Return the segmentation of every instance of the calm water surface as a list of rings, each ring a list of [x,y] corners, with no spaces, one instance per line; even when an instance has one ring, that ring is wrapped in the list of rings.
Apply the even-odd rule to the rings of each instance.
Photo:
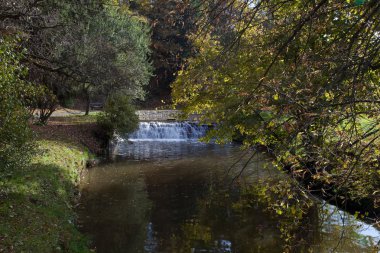
[[[239,191],[227,192],[225,186],[236,171],[227,176],[226,171],[242,154],[239,148],[233,145],[220,146],[211,144],[203,144],[192,141],[145,141],[133,142],[121,141],[118,146],[115,162],[89,170],[83,181],[80,211],[80,226],[93,240],[98,253],[137,253],[141,252],[168,253],[228,252],[243,253],[259,252],[268,253],[283,252],[285,244],[278,229],[279,221],[269,216],[264,207],[258,204],[243,212],[237,212],[231,207],[234,198],[238,198]],[[311,215],[310,224],[306,224],[300,234],[303,247],[291,251],[296,252],[378,252],[375,247],[380,239],[380,233],[373,227],[357,220],[353,217],[328,205],[321,203]],[[257,155],[247,170],[245,175],[253,185],[260,179],[279,176],[279,172],[269,166],[264,166],[270,162],[264,155]]]

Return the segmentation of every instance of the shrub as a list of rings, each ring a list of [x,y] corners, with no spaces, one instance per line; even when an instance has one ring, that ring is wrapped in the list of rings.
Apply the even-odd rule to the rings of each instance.
[[[25,97],[24,100],[27,107],[31,116],[35,114],[36,110],[38,113],[38,123],[45,125],[52,114],[56,109],[58,104],[58,100],[55,94],[47,87],[42,85],[35,86],[29,87],[30,93],[29,91],[29,96]]]
[[[58,104],[58,100],[56,96],[50,89],[45,86],[42,86],[38,87],[38,90],[36,98],[35,103],[36,108],[39,109],[39,123],[44,124],[46,124],[48,120],[52,114],[56,109]]]
[[[12,168],[19,167],[25,165],[30,156],[32,148],[31,142],[32,138],[32,133],[28,125],[29,114],[25,107],[22,99],[26,91],[25,87],[30,84],[22,80],[27,71],[20,62],[22,54],[14,41],[4,39],[0,39],[0,125],[0,172],[5,172],[10,173]]]
[[[130,133],[136,129],[138,125],[138,117],[135,113],[135,109],[131,103],[130,97],[124,94],[113,94],[108,97],[104,107],[104,111],[99,114],[98,119],[98,123],[101,127],[105,134],[109,140],[113,135],[116,132],[120,134],[126,134]]]

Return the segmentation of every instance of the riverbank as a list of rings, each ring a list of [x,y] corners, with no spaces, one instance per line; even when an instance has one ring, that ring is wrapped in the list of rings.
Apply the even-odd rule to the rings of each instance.
[[[84,148],[59,141],[38,140],[36,144],[36,155],[29,166],[12,171],[0,178],[0,252],[36,252],[40,253],[61,252],[91,252],[88,247],[88,240],[75,227],[76,214],[73,210],[78,195],[77,186],[79,182],[81,170],[85,168],[86,161],[92,156]]]
[[[89,149],[90,152],[94,154],[99,156],[103,154],[104,146],[104,142],[101,138],[97,137],[97,133],[100,132],[97,124],[96,123],[96,116],[91,115],[89,116],[79,115],[81,116],[55,117],[51,118],[48,125],[41,126],[39,125],[33,125],[31,126],[36,135],[37,139],[42,140],[61,141],[65,142],[70,143],[77,146],[83,146]]]
[[[31,162],[28,166],[11,171],[7,171],[6,174],[0,176],[0,252],[34,252],[38,253],[65,252],[93,252],[88,248],[89,240],[76,229],[76,214],[74,210],[79,194],[78,187],[82,170],[86,168],[86,162],[94,158],[94,156],[102,153],[102,141],[95,135],[97,128],[94,116],[71,116],[57,119],[52,118],[46,126],[31,125],[36,137],[36,152]]]

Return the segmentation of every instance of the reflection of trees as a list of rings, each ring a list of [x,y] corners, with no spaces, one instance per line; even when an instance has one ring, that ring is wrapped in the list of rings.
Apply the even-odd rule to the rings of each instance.
[[[370,252],[378,252],[374,247],[377,242],[370,237],[362,235],[360,231],[362,229],[355,217],[341,211],[332,213],[331,205],[328,210],[320,205],[317,201],[312,204],[306,200],[301,207],[300,200],[294,201],[293,198],[285,199],[280,195],[286,209],[276,209],[279,197],[270,197],[265,194],[272,194],[277,191],[272,187],[268,191],[268,184],[261,183],[247,189],[241,185],[236,187],[231,191],[223,190],[223,186],[216,184],[209,188],[208,194],[197,202],[198,212],[195,219],[187,220],[182,226],[181,236],[172,236],[172,244],[182,248],[182,252],[188,252],[192,249],[196,252],[203,250],[209,250],[209,252],[230,252],[221,250],[219,243],[223,240],[231,241],[233,252]],[[293,184],[286,185],[282,189],[284,193],[289,194],[288,188]],[[296,207],[302,211],[294,211]],[[276,211],[283,210],[281,214]],[[327,211],[330,215],[325,217]]]
[[[214,167],[220,167],[220,164],[205,164],[199,159],[196,166],[187,160],[173,161],[160,163],[153,168],[147,168],[150,164],[139,163],[134,166],[128,166],[127,172],[124,164],[120,170],[117,165],[90,171],[91,184],[84,198],[86,213],[92,218],[84,219],[86,230],[95,234],[98,252],[163,252],[167,253],[228,252],[240,253],[261,252],[265,253],[288,252],[367,252],[374,252],[370,247],[377,242],[360,235],[353,216],[346,217],[343,229],[339,215],[329,216],[321,209],[320,205],[304,196],[301,189],[284,175],[276,173],[268,173],[260,166],[258,174],[249,168],[246,172],[250,176],[241,179],[229,188],[231,180],[222,181],[220,175]]]
[[[184,162],[176,162],[172,161],[169,165],[158,166],[159,169],[153,170],[145,174],[145,180],[149,197],[153,203],[152,215],[150,219],[154,227],[155,232],[160,242],[159,249],[166,253],[171,248],[176,252],[180,253],[179,249],[185,247],[182,245],[175,244],[173,238],[182,236],[181,225],[186,223],[192,217],[197,216],[198,208],[196,204],[197,199],[207,194],[207,187],[208,181],[206,169],[208,165],[204,165],[194,168],[192,164]],[[187,253],[191,251],[182,251]]]
[[[231,242],[233,252],[282,252],[287,249],[293,252],[294,250],[307,251],[312,241],[318,239],[318,209],[305,198],[301,201],[302,193],[288,180],[283,175],[276,173],[266,173],[261,166],[252,170],[262,169],[257,173],[247,168],[246,174],[251,175],[233,186],[232,189],[227,189],[225,181],[221,182],[218,173],[214,172],[210,174],[204,173],[204,166],[195,169],[185,163],[181,163],[172,167],[177,169],[165,168],[149,173],[145,178],[150,199],[155,203],[151,219],[157,233],[158,241],[162,244],[158,247],[168,252],[186,252],[206,250],[210,252],[229,252],[221,250],[223,242]],[[278,181],[282,181],[279,188],[272,185],[279,186]],[[176,167],[181,167],[181,171]]]
[[[178,248],[176,252],[193,252],[200,252],[205,249],[211,252],[230,252],[228,247],[225,243],[231,242],[233,252],[282,252],[281,241],[279,232],[273,229],[276,225],[276,221],[263,212],[261,208],[257,207],[253,208],[248,208],[238,204],[239,198],[239,192],[233,193],[227,191],[220,183],[216,183],[209,187],[207,195],[197,201],[197,211],[196,218],[186,220],[181,226],[181,233],[172,237],[170,242]]]
[[[123,173],[122,169],[117,169],[113,167],[107,167],[102,170],[91,170],[89,176],[91,183],[85,191],[81,202],[85,204],[83,212],[86,216],[82,215],[84,220],[83,221],[86,232],[93,235],[96,243],[97,252],[105,252],[109,253],[124,252],[144,252],[145,241],[147,237],[147,230],[149,222],[151,203],[147,197],[145,182],[139,175],[138,170],[131,168],[127,175]]]
[[[357,219],[352,215],[340,210],[333,206],[324,203],[323,205],[319,205],[317,209],[318,215],[319,230],[317,232],[318,237],[311,242],[311,248],[316,252],[329,252],[333,249],[336,252],[378,252],[378,248],[376,248],[377,242],[374,238],[376,236],[378,241],[379,239],[380,232],[373,227]],[[368,234],[372,234],[374,237],[373,237]]]

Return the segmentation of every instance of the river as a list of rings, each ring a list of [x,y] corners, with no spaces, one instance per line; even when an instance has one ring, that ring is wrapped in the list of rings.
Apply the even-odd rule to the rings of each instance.
[[[203,252],[222,253],[232,252],[237,253],[263,252],[261,253],[291,252],[378,252],[376,246],[380,239],[380,232],[373,226],[357,219],[353,216],[321,201],[315,200],[312,210],[308,215],[307,224],[298,224],[296,242],[289,246],[282,229],[284,223],[279,215],[273,215],[265,204],[258,199],[250,199],[248,206],[241,206],[242,187],[247,184],[259,186],[263,181],[276,179],[281,180],[287,176],[271,166],[271,160],[264,154],[256,154],[238,181],[231,181],[243,165],[246,157],[238,145],[230,144],[226,145],[206,144],[197,141],[206,131],[206,127],[183,123],[140,123],[140,130],[126,138],[119,137],[114,152],[114,161],[88,170],[82,181],[79,214],[79,224],[84,232],[91,237],[97,252],[102,253],[140,253],[199,253]],[[239,161],[229,173],[227,171],[235,161]]]

